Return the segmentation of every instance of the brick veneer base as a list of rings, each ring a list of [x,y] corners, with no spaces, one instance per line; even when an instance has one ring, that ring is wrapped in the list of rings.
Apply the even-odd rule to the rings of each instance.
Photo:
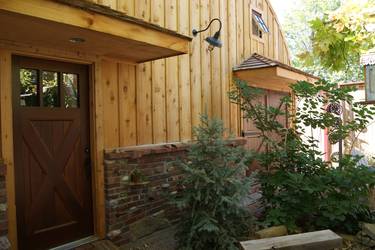
[[[0,162],[0,212],[0,249],[8,249],[9,245],[9,242],[7,237],[8,233],[8,227],[7,210],[7,206],[6,185],[6,165],[3,164],[1,159]]]
[[[175,143],[173,144],[147,145],[106,150],[104,156],[106,207],[106,218],[107,236],[118,245],[135,241],[156,231],[166,227],[174,223],[177,218],[177,211],[168,205],[166,196],[172,192],[176,192],[176,186],[178,179],[182,177],[179,171],[172,164],[176,159],[185,157],[190,144],[182,143]],[[258,208],[253,198],[257,198],[258,187],[254,186],[249,195],[249,199],[243,202],[246,206]],[[130,183],[131,172],[136,168],[146,177],[139,183]],[[247,142],[243,139],[236,139],[228,141],[228,146],[241,146]]]

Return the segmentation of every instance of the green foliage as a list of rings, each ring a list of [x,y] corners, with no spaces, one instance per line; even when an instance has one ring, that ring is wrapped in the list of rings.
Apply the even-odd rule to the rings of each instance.
[[[335,10],[339,8],[345,0],[315,1],[317,0],[299,0],[298,3],[291,6],[285,9],[285,14],[281,15],[281,24],[288,46],[293,66],[299,68],[304,71],[331,81],[338,82],[342,82],[362,80],[361,71],[357,61],[348,71],[343,71],[333,72],[325,68],[316,60],[307,64],[298,56],[307,51],[311,51],[313,47],[311,36],[312,30],[309,22],[317,18],[322,18],[324,14]]]
[[[285,112],[282,107],[286,105],[291,110],[294,106],[291,98],[283,98],[279,107],[267,107],[255,101],[260,94],[259,90],[248,86],[246,82],[236,81],[234,86],[238,87],[229,94],[232,101],[240,104],[246,118],[251,119],[256,127],[261,133],[262,144],[267,151],[256,153],[255,158],[262,167],[258,177],[262,187],[263,197],[267,205],[266,215],[264,223],[270,225],[277,225],[284,224],[292,231],[297,229],[310,230],[329,228],[352,232],[358,230],[358,220],[369,220],[369,210],[367,200],[369,189],[375,185],[375,174],[369,171],[367,166],[359,165],[360,158],[347,155],[343,158],[338,168],[333,167],[322,159],[322,153],[318,149],[318,141],[312,136],[307,134],[307,130],[317,128],[329,128],[329,138],[332,144],[346,137],[352,131],[359,131],[367,125],[375,114],[374,107],[353,103],[353,98],[349,93],[353,90],[349,88],[336,88],[336,85],[323,81],[319,81],[314,84],[302,81],[291,86],[298,105],[295,112]],[[325,108],[327,104],[337,103],[346,102],[354,106],[353,110],[354,116],[353,120],[341,123],[338,114],[326,112]],[[286,128],[275,119],[281,115],[285,116],[293,123],[292,128]]]
[[[358,222],[371,219],[367,202],[369,187],[374,187],[374,174],[370,173],[367,166],[357,165],[358,159],[352,159],[346,155],[342,168],[335,168],[329,167],[324,163],[311,157],[313,168],[304,167],[293,170],[277,169],[272,174],[263,172],[260,177],[261,182],[265,198],[270,205],[267,211],[266,224],[285,224],[291,231],[295,230],[299,227],[306,231],[328,228],[351,233],[356,233],[359,228]]]
[[[307,128],[322,128],[320,129],[330,128],[329,139],[332,144],[337,143],[340,139],[344,140],[352,132],[358,132],[363,130],[372,121],[375,114],[375,110],[373,106],[368,106],[354,101],[353,97],[350,93],[356,89],[351,87],[337,88],[337,84],[330,83],[323,80],[319,80],[313,84],[306,82],[300,82],[290,87],[301,104],[295,115],[295,125],[299,133],[305,133]],[[354,114],[354,119],[348,120],[341,124],[338,124],[340,118],[337,114],[328,112],[323,108],[329,104],[340,104],[344,102],[351,106]]]
[[[198,140],[192,146],[189,152],[186,160],[176,163],[182,169],[184,177],[179,185],[181,190],[174,199],[173,203],[179,208],[183,210],[183,215],[179,224],[177,236],[180,249],[237,249],[237,242],[236,238],[244,235],[248,236],[249,225],[250,218],[247,212],[240,206],[241,199],[247,194],[250,184],[250,179],[243,175],[251,156],[241,147],[232,147],[227,145],[227,141],[223,139],[223,135],[224,131],[222,122],[218,120],[210,120],[205,114],[201,118],[201,126],[195,129],[195,134]]]
[[[348,1],[336,10],[328,13],[323,16],[310,21],[312,32],[312,48],[309,48],[299,56],[304,62],[306,66],[312,66],[317,64],[327,69],[332,72],[342,71],[346,71],[346,74],[354,74],[354,78],[359,79],[363,78],[359,63],[359,58],[361,54],[373,48],[375,44],[375,34],[367,29],[368,25],[375,21],[372,13],[375,5],[374,0],[368,0],[366,1]]]

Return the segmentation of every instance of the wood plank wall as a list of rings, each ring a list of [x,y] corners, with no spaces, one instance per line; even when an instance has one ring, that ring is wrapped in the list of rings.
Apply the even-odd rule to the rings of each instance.
[[[224,46],[220,49],[216,49],[210,53],[207,49],[207,44],[203,39],[210,34],[205,32],[191,41],[190,54],[146,63],[136,66],[117,61],[103,60],[102,76],[105,87],[103,93],[104,117],[104,142],[106,148],[134,145],[190,140],[192,136],[192,127],[199,124],[199,115],[205,111],[211,116],[223,119],[225,126],[237,135],[241,128],[241,122],[239,108],[229,102],[227,94],[231,86],[232,79],[231,68],[255,52],[278,60],[290,64],[287,47],[274,12],[268,0],[91,0],[97,3],[107,6],[186,35],[191,35],[192,28],[201,29],[207,25],[210,19],[217,17],[223,21],[223,28],[221,36]],[[271,32],[260,39],[252,35],[251,8],[261,12]],[[218,24],[214,23],[210,31],[211,36],[217,30]]]

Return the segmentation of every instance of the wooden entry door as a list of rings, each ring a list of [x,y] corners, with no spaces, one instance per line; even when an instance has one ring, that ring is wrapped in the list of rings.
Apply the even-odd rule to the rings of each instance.
[[[279,115],[275,118],[279,123],[288,128],[288,120],[286,115],[288,111],[286,106],[280,107],[280,102],[281,98],[289,95],[289,93],[276,91],[272,90],[264,90],[264,95],[259,96],[256,100],[253,101],[253,104],[258,104],[263,105],[269,107],[281,108],[281,110],[285,109],[285,115]],[[245,147],[250,150],[258,152],[265,152],[266,148],[262,141],[261,137],[261,133],[256,127],[253,121],[247,118],[243,118],[242,125],[242,133],[243,137],[247,140]],[[249,174],[255,170],[259,169],[259,166],[257,162],[253,162],[249,170]],[[275,134],[269,134],[268,136],[276,140],[277,138]]]
[[[88,66],[78,65],[54,61],[15,56],[13,60],[13,82],[14,142],[17,222],[18,239],[19,249],[45,249],[83,238],[93,234],[91,184],[89,150]]]

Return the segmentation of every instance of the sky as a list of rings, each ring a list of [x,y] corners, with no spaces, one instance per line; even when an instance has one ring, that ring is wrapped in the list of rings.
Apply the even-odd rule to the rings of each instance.
[[[286,16],[287,10],[291,9],[292,6],[294,6],[300,2],[299,0],[270,0],[271,3],[275,11],[278,18],[282,25],[284,19]]]

